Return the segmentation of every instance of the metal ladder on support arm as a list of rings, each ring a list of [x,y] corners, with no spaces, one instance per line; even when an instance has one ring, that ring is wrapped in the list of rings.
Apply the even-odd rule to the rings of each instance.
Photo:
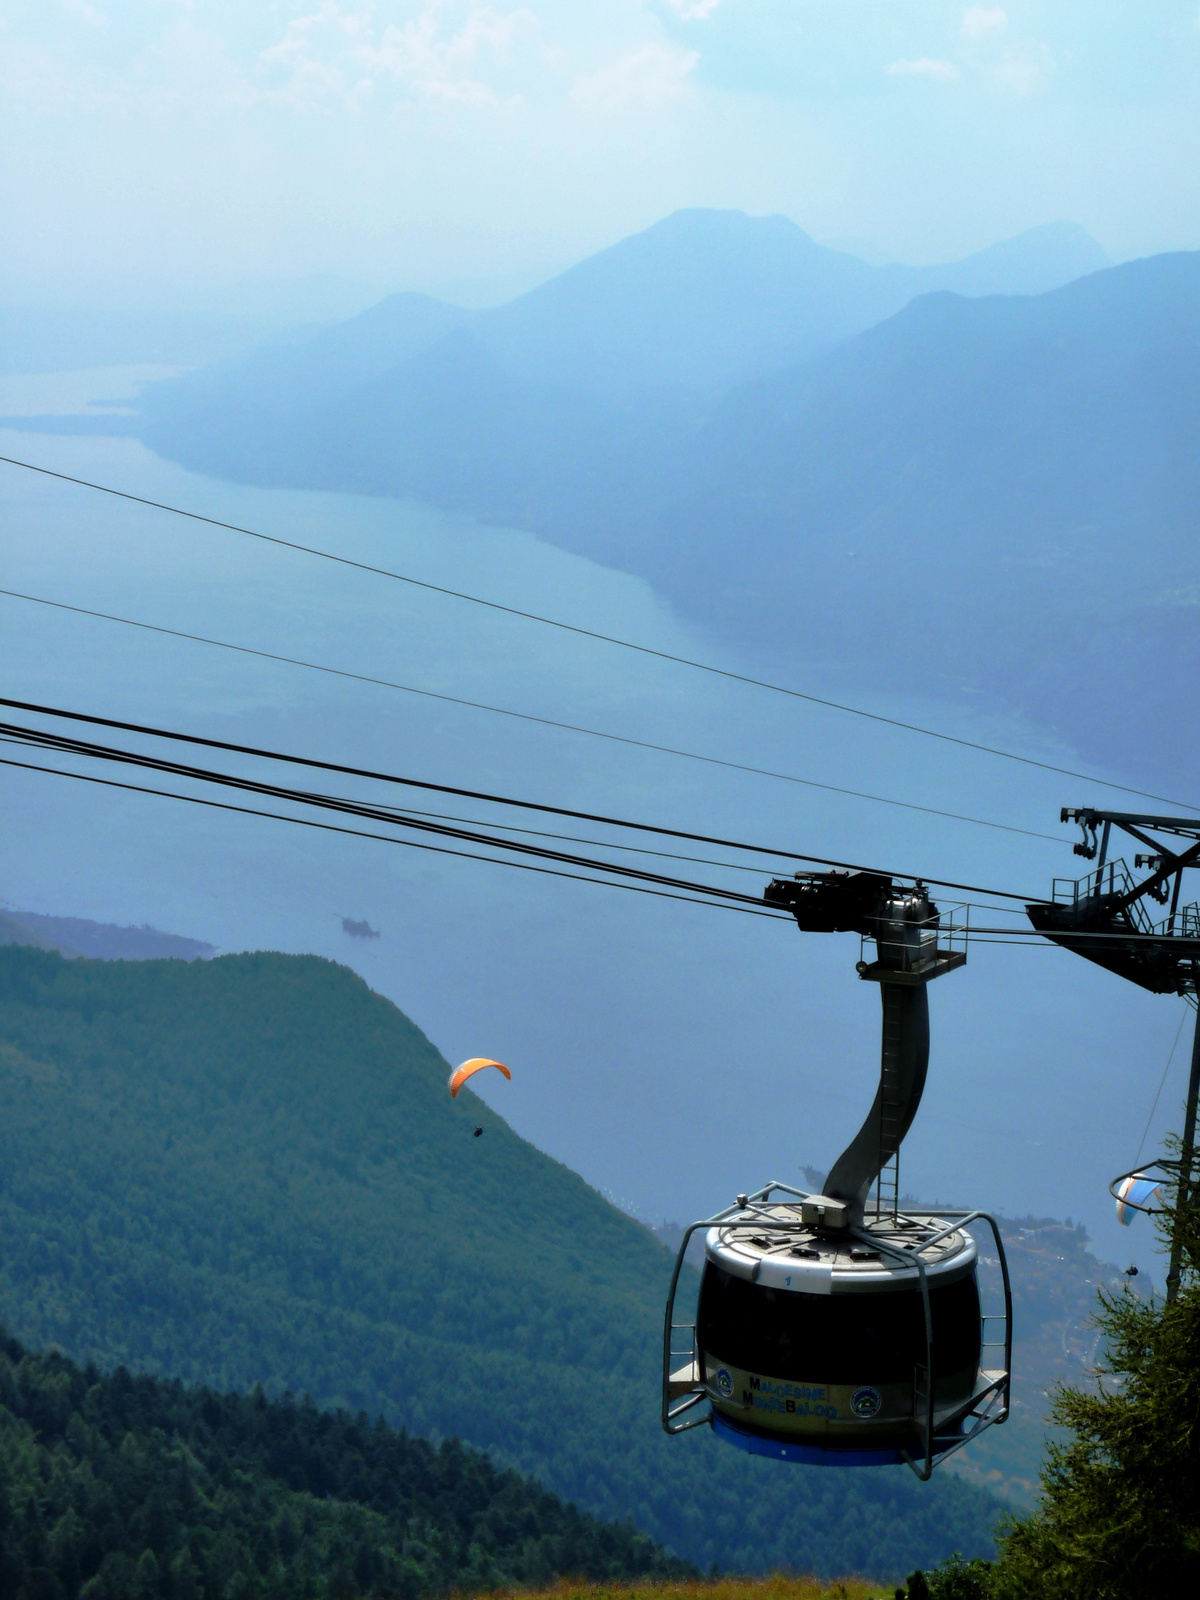
[[[879,1169],[875,1187],[875,1216],[897,1216],[899,1203],[899,1147],[906,1130],[905,1118],[906,1098],[901,1065],[902,1036],[904,1025],[904,992],[895,985],[883,983],[881,987],[883,1010],[879,1099]]]

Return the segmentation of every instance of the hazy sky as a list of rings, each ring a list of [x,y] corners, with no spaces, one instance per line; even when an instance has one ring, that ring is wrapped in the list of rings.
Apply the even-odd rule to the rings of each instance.
[[[1200,0],[1011,0],[1001,5],[898,0],[432,0],[8,0],[1,14],[6,114],[4,210],[16,242],[0,290],[9,298],[136,301],[142,294],[252,278],[329,272],[394,287],[562,266],[684,205],[785,212],[820,239],[865,241],[901,259],[946,259],[1048,219],[1079,220],[1117,257],[1200,243]]]

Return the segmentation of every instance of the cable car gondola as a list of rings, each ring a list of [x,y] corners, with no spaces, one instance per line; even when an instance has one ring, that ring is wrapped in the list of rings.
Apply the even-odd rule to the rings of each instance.
[[[898,1209],[897,1153],[918,1107],[926,1075],[929,1046],[927,984],[966,961],[952,927],[921,887],[899,888],[883,875],[859,872],[800,875],[771,883],[764,898],[792,910],[802,931],[853,931],[876,942],[877,961],[857,963],[860,978],[879,983],[884,1014],[880,1086],[863,1126],[833,1167],[819,1195],[775,1182],[686,1230],[677,1257],[665,1318],[662,1421],[669,1434],[709,1424],[720,1438],[750,1453],[784,1461],[843,1466],[906,1463],[926,1480],[939,1460],[1009,1414],[1011,1298],[1004,1250],[996,1221],[982,1212],[904,1211]],[[983,1314],[977,1277],[978,1249],[970,1224],[988,1224],[1003,1287],[1003,1312]],[[675,1322],[675,1301],[688,1242],[703,1230],[704,1261],[695,1323]]]

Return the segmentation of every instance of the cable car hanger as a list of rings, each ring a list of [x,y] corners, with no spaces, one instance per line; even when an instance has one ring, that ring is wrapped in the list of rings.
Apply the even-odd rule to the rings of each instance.
[[[1008,1268],[998,1223],[984,1212],[899,1209],[898,1152],[923,1096],[929,1053],[928,983],[964,965],[966,926],[933,904],[923,883],[902,887],[878,872],[829,872],[772,880],[762,898],[790,911],[802,932],[855,932],[876,944],[876,960],[857,962],[859,979],[878,983],[883,1006],[880,1084],[863,1124],[815,1194],[775,1181],[685,1231],[677,1256],[664,1317],[661,1418],[669,1435],[707,1424],[725,1443],[771,1459],[819,1465],[907,1465],[925,1481],[938,1463],[1010,1414],[1012,1311]],[[1002,1310],[982,1311],[977,1276],[978,1250],[968,1225],[979,1220],[990,1227],[1000,1274]],[[675,1304],[688,1243],[703,1229],[705,1254],[695,1321],[676,1321]]]
[[[1180,1286],[1185,1210],[1200,1197],[1196,1173],[1196,1136],[1200,1083],[1200,903],[1180,905],[1185,870],[1200,867],[1200,819],[1068,807],[1061,810],[1061,821],[1078,823],[1084,838],[1074,846],[1075,853],[1098,864],[1079,881],[1055,878],[1051,901],[1030,903],[1025,910],[1033,927],[1047,939],[1154,993],[1179,995],[1198,1008],[1179,1157],[1145,1163],[1173,1180],[1176,1219],[1171,1238],[1166,1286],[1167,1302],[1175,1301]],[[1142,1179],[1147,1192],[1159,1190],[1141,1167],[1113,1178],[1111,1188],[1120,1222],[1131,1222],[1133,1212],[1160,1209],[1138,1203],[1136,1183]],[[1132,873],[1126,862],[1109,859],[1108,851],[1114,826],[1146,849],[1134,855]],[[1148,904],[1167,909],[1157,921]]]

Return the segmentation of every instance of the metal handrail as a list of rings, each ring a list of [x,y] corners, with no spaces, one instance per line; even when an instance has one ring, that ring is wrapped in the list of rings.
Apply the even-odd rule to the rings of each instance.
[[[1078,908],[1081,903],[1124,897],[1133,889],[1135,882],[1124,860],[1114,859],[1103,864],[1079,879],[1057,878],[1053,880],[1052,893],[1053,903]],[[1148,933],[1156,931],[1140,899],[1135,901],[1125,907],[1125,913],[1140,932]]]
[[[906,1462],[923,1482],[931,1477],[934,1466],[972,1441],[988,1426],[1002,1424],[1010,1415],[1012,1324],[1012,1303],[1011,1284],[1006,1257],[998,1225],[994,1217],[981,1211],[967,1213],[919,1211],[911,1215],[952,1217],[957,1220],[935,1237],[933,1243],[950,1233],[975,1221],[985,1221],[991,1229],[1001,1270],[1004,1296],[1004,1313],[980,1313],[981,1331],[981,1356],[983,1348],[995,1348],[1001,1341],[985,1339],[983,1335],[985,1322],[1003,1317],[1005,1325],[1003,1367],[999,1375],[973,1396],[965,1414],[975,1418],[975,1426],[960,1438],[935,1454],[934,1416],[932,1398],[934,1384],[930,1381],[930,1402],[928,1406],[924,1461],[920,1465],[908,1452],[904,1452]],[[923,1298],[926,1306],[929,1367],[931,1371],[932,1333],[928,1310],[928,1295],[923,1261],[920,1265]],[[993,1397],[999,1401],[999,1412],[989,1411],[983,1404]]]
[[[692,1334],[692,1359],[697,1375],[703,1384],[702,1354],[696,1343],[694,1324],[675,1324],[674,1319],[674,1308],[679,1278],[683,1267],[687,1247],[693,1234],[700,1228],[706,1228],[711,1223],[700,1221],[692,1224],[686,1229],[679,1246],[673,1271],[665,1310],[661,1418],[664,1431],[673,1434],[708,1423],[709,1413],[678,1426],[673,1426],[674,1421],[709,1397],[706,1386],[695,1392],[682,1398],[682,1403],[672,1407],[670,1394],[671,1364],[674,1355],[671,1336],[677,1330],[687,1329]]]

